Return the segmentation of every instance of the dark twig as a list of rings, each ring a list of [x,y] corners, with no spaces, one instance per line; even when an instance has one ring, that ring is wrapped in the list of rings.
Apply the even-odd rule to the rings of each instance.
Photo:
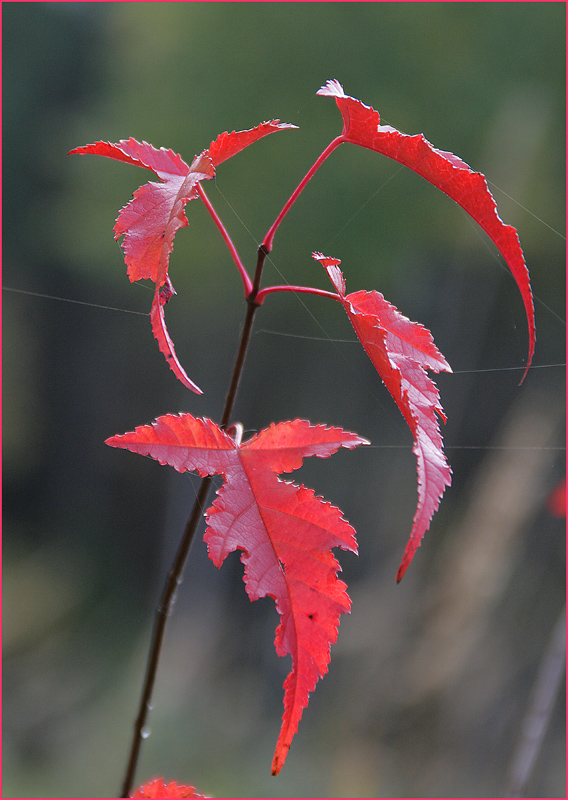
[[[138,713],[134,725],[134,732],[127,769],[120,796],[124,798],[129,797],[134,781],[135,773],[148,715],[167,621],[171,613],[187,557],[196,531],[205,509],[208,494],[212,484],[212,477],[205,477],[202,481],[171,570],[169,574],[158,606]],[[258,258],[253,287],[247,298],[247,311],[229,389],[226,398],[220,427],[224,429],[228,427],[235,401],[251,334],[254,316],[259,306],[256,302],[264,263],[267,253],[261,244],[258,253]]]

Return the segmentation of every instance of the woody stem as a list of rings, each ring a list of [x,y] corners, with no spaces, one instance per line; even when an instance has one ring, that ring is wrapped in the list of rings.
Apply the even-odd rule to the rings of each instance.
[[[134,726],[134,733],[126,772],[120,796],[127,799],[132,789],[141,745],[151,702],[167,621],[172,611],[175,599],[192,541],[207,504],[207,499],[212,483],[212,478],[208,476],[202,480],[171,569],[163,589],[160,601],[157,608],[140,703]],[[267,252],[261,244],[258,253],[258,259],[254,283],[247,297],[247,310],[229,389],[226,398],[220,428],[227,429],[232,414],[251,334],[254,317],[259,305],[256,299]]]

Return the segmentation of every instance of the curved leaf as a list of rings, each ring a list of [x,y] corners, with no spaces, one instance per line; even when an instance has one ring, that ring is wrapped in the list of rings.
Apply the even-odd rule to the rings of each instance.
[[[351,611],[345,584],[336,577],[341,568],[331,551],[334,546],[357,553],[355,532],[337,509],[305,487],[282,481],[276,475],[298,469],[304,458],[314,455],[325,459],[342,447],[350,449],[367,442],[353,433],[300,420],[272,425],[240,445],[211,421],[183,414],[161,416],[151,425],[139,427],[133,432],[113,437],[106,444],[149,456],[182,472],[195,469],[201,476],[221,474],[225,480],[206,516],[208,526],[205,535],[210,560],[219,568],[230,552],[241,549],[246,591],[252,601],[268,595],[274,599],[281,620],[276,630],[275,645],[278,656],[292,655],[292,669],[285,682],[284,715],[272,766],[273,775],[282,768],[303,711],[318,680],[326,673],[330,658],[330,646],[336,641],[340,615]]]
[[[462,207],[483,229],[493,241],[505,259],[520,290],[526,313],[529,332],[529,347],[527,364],[521,382],[525,378],[533,357],[536,336],[533,298],[528,271],[516,229],[503,223],[498,214],[495,201],[482,174],[474,171],[463,161],[451,153],[437,149],[421,134],[411,136],[402,133],[390,126],[380,124],[380,115],[376,110],[345,94],[341,85],[337,80],[330,80],[316,94],[334,97],[343,118],[344,126],[342,135],[344,140],[381,153],[410,168],[445,193]]]
[[[198,394],[203,394],[202,390],[188,377],[179,360],[176,354],[174,346],[166,327],[164,316],[164,307],[167,302],[174,292],[168,277],[166,284],[161,291],[157,285],[150,314],[153,335],[157,340],[160,350],[164,355],[168,364],[178,379],[189,389]]]
[[[215,177],[215,167],[259,139],[271,133],[296,126],[274,120],[250,130],[222,134],[188,166],[178,154],[132,138],[114,143],[100,141],[71,150],[70,154],[92,154],[107,157],[152,170],[162,182],[149,181],[134,192],[132,200],[120,211],[114,227],[115,240],[123,237],[121,244],[124,253],[128,276],[132,282],[147,278],[156,283],[156,292],[151,311],[152,330],[162,352],[175,375],[188,388],[198,393],[203,393],[187,376],[177,357],[165,324],[163,305],[174,292],[168,273],[170,256],[177,231],[189,224],[184,212],[186,203],[198,196],[197,188],[200,181]],[[160,287],[166,290],[159,294]]]
[[[406,318],[377,291],[367,292],[361,291],[345,296],[345,281],[339,267],[340,261],[314,252],[313,257],[322,263],[332,281],[358,337],[409,426],[414,437],[413,451],[417,458],[418,490],[418,502],[412,529],[397,576],[397,581],[401,580],[424,536],[446,488],[451,482],[451,471],[443,452],[443,443],[436,414],[446,421],[436,386],[427,374],[426,370],[451,372],[451,368],[434,344],[431,333],[421,325]]]
[[[101,155],[152,170],[164,183],[151,181],[136,190],[131,201],[120,211],[114,227],[115,240],[123,237],[121,245],[124,252],[128,276],[132,282],[148,278],[157,285],[150,315],[153,333],[174,374],[189,389],[201,395],[201,390],[187,376],[177,357],[165,324],[163,305],[175,293],[168,275],[169,260],[176,231],[188,224],[184,211],[185,204],[197,196],[197,185],[199,181],[214,178],[215,172],[210,156],[201,153],[189,167],[173,150],[158,149],[145,142],[140,143],[132,138],[115,144],[108,142],[99,142],[74,149],[70,153]]]

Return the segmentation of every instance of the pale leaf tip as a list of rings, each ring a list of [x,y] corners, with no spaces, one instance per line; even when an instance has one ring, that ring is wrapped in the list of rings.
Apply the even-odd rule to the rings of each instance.
[[[336,258],[326,256],[320,252],[313,252],[312,257],[316,260],[322,262],[326,267],[329,265],[337,266],[341,264],[341,260]]]
[[[342,86],[337,79],[327,80],[326,84],[319,89],[316,94],[322,96],[327,96],[346,97]]]
[[[341,297],[344,297],[346,288],[345,280],[343,274],[339,268],[342,260],[325,256],[321,253],[315,251],[311,256],[316,260],[321,262],[325,269],[336,290]]]
[[[275,119],[270,122],[275,125],[280,129],[299,129],[299,126],[296,125],[291,123],[284,123],[279,121],[281,120],[277,119]]]

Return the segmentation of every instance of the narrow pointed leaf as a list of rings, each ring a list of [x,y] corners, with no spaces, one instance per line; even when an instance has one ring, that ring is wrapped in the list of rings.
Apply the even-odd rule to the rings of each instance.
[[[187,388],[198,394],[203,394],[202,390],[188,377],[179,360],[176,354],[174,346],[165,324],[164,313],[164,307],[170,297],[174,293],[168,278],[166,284],[161,291],[157,285],[150,315],[153,334],[157,341],[160,350],[164,355],[168,364],[176,376],[183,384]]]
[[[267,135],[280,130],[297,128],[297,126],[287,123],[282,123],[278,120],[273,120],[269,122],[264,122],[252,129],[248,130],[229,133],[225,132],[219,135],[211,144],[207,151],[215,168],[221,163],[247,147],[254,142]]]
[[[185,176],[190,168],[181,157],[169,149],[162,148],[158,149],[144,141],[141,143],[131,137],[127,140],[121,140],[117,143],[113,143],[101,141],[91,144],[78,147],[70,151],[69,154],[91,154],[104,156],[140,167],[144,167],[154,171],[156,175],[166,182],[173,175]]]
[[[351,449],[367,442],[353,433],[300,420],[272,425],[248,441],[239,445],[213,422],[183,414],[160,417],[151,425],[139,427],[133,432],[113,437],[106,444],[149,456],[182,472],[195,469],[202,476],[220,474],[226,479],[206,513],[207,527],[205,538],[210,559],[219,568],[230,552],[241,549],[246,591],[252,601],[268,595],[274,599],[281,620],[276,630],[275,645],[278,656],[292,655],[292,669],[284,684],[284,715],[272,766],[273,775],[281,770],[310,694],[327,671],[330,660],[330,646],[336,641],[340,615],[351,611],[345,584],[336,577],[341,568],[330,549],[337,547],[357,553],[355,532],[338,509],[314,494],[310,489],[280,480],[278,473],[294,471],[308,456],[329,457],[341,447]]]
[[[418,503],[409,540],[397,576],[397,581],[401,580],[436,512],[445,489],[451,482],[451,471],[443,452],[443,445],[437,415],[446,420],[435,383],[429,378],[426,370],[451,372],[451,368],[434,344],[431,333],[424,327],[406,318],[377,291],[367,292],[361,291],[345,296],[345,281],[339,267],[340,261],[314,252],[313,257],[322,263],[332,281],[358,337],[409,426],[414,438],[413,451],[417,458],[418,490]]]
[[[370,149],[385,155],[410,168],[445,193],[462,207],[483,229],[493,241],[505,259],[520,290],[527,317],[529,336],[528,358],[523,380],[529,368],[534,354],[535,338],[534,306],[529,274],[516,229],[503,223],[498,213],[495,201],[482,174],[474,171],[463,161],[452,153],[435,148],[422,134],[412,135],[404,134],[389,125],[381,125],[379,112],[346,94],[337,80],[330,80],[316,94],[334,97],[343,118],[344,126],[342,135],[344,140]]]

